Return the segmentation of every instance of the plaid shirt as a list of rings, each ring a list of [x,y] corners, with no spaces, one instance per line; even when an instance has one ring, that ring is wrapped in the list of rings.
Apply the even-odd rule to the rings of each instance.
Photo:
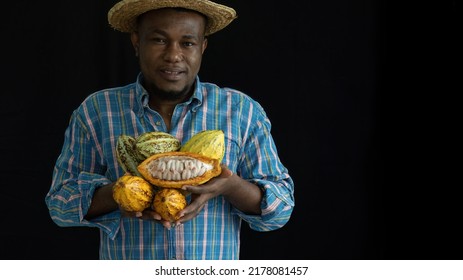
[[[100,228],[100,259],[239,259],[240,229],[243,219],[255,231],[268,231],[280,228],[286,224],[294,208],[294,185],[288,171],[280,161],[270,130],[271,124],[262,107],[249,96],[230,88],[222,88],[210,83],[201,83],[197,76],[195,93],[188,101],[177,105],[174,111],[171,130],[167,131],[162,116],[148,107],[148,94],[141,84],[142,75],[140,73],[136,82],[123,87],[111,88],[94,93],[87,97],[73,113],[65,133],[64,145],[54,168],[51,187],[45,199],[52,219],[56,224],[63,227],[86,226]],[[261,205],[262,215],[247,215],[235,209],[222,195],[208,201],[199,215],[186,223],[168,230],[157,222],[130,218],[122,218],[118,210],[90,220],[83,219],[91,203],[93,193],[97,187],[116,181],[124,173],[116,159],[115,148],[118,135],[125,134],[135,137],[147,131],[160,131],[168,132],[184,143],[196,133],[208,129],[222,129],[225,134],[225,155],[222,162],[241,177],[259,186],[265,192]]]

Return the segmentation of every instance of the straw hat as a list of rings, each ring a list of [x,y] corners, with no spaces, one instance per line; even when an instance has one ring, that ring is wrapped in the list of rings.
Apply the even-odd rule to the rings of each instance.
[[[113,28],[122,32],[130,32],[135,31],[136,25],[136,18],[140,15],[151,10],[172,7],[182,7],[188,9],[194,10],[203,14],[208,18],[205,35],[209,35],[218,31],[224,28],[229,24],[237,17],[235,9],[207,0],[122,0],[114,5],[108,12],[108,19],[109,23]]]

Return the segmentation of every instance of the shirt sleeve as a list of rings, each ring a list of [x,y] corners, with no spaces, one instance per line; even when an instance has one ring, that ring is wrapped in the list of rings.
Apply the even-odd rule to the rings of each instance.
[[[271,124],[260,104],[254,103],[250,108],[249,112],[251,112],[246,122],[248,125],[246,130],[243,134],[243,141],[240,153],[242,154],[237,171],[242,178],[255,184],[263,190],[263,199],[261,203],[262,215],[248,215],[236,209],[232,210],[248,223],[251,229],[259,231],[268,231],[277,229],[283,227],[289,220],[294,207],[294,183],[286,168],[282,163],[279,157],[275,143],[270,132],[271,128]]]
[[[62,227],[82,226],[97,227],[108,233],[111,238],[116,235],[120,223],[120,213],[116,211],[103,215],[91,220],[87,220],[84,218],[90,206],[94,191],[99,187],[111,183],[111,180],[104,176],[106,168],[102,152],[99,150],[91,131],[95,129],[87,124],[85,120],[84,110],[76,110],[71,117],[70,123],[65,132],[65,137],[62,150],[55,164],[52,177],[52,184],[50,189],[46,196],[45,201],[48,207],[51,218],[56,224]]]

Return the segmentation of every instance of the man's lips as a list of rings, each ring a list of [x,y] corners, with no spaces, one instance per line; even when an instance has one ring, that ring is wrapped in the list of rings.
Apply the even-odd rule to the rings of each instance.
[[[180,69],[161,69],[160,72],[162,77],[167,80],[176,81],[182,78],[183,74],[186,72]]]

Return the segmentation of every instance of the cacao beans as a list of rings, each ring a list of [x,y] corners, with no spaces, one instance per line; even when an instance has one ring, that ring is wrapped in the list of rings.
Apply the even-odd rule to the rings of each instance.
[[[163,188],[180,188],[184,185],[199,185],[204,183],[217,176],[221,173],[221,167],[218,159],[211,158],[196,153],[176,151],[177,152],[171,152],[156,154],[143,161],[137,168],[143,178],[155,186]]]

